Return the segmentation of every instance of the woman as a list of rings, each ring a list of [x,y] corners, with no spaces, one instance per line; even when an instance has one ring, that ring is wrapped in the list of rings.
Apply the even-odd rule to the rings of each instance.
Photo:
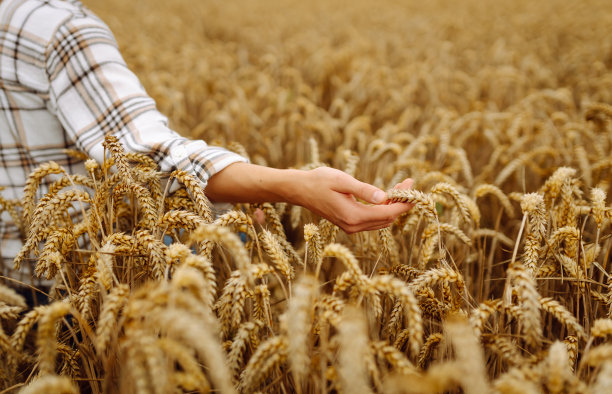
[[[52,160],[63,166],[71,173],[83,172],[83,163],[67,155],[65,149],[78,149],[101,163],[104,153],[101,142],[106,134],[113,133],[126,150],[148,154],[159,164],[161,171],[186,170],[196,176],[212,202],[285,202],[300,205],[329,220],[348,233],[379,229],[390,225],[397,216],[410,209],[408,204],[398,203],[386,204],[386,195],[382,190],[357,180],[345,173],[331,168],[320,168],[309,171],[270,168],[249,164],[245,158],[221,148],[209,146],[203,141],[186,139],[168,128],[166,118],[156,110],[154,101],[147,95],[136,76],[128,69],[118,50],[117,44],[108,27],[79,1],[47,0],[4,0],[0,5],[0,182],[3,198],[22,199],[26,176],[41,164]],[[5,211],[0,226],[1,253],[6,269],[21,246],[20,235]],[[410,188],[412,181],[407,179],[397,187]],[[49,183],[42,183],[40,193],[44,193]]]

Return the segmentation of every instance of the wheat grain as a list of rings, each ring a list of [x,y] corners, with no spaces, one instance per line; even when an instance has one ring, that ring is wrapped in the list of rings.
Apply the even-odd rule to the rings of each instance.
[[[612,320],[608,318],[609,319],[598,319],[594,321],[591,327],[591,336],[594,338],[604,338],[608,336],[608,335],[612,335]]]
[[[551,206],[553,201],[559,196],[562,190],[564,184],[566,180],[570,179],[575,176],[577,171],[573,168],[567,167],[560,167],[547,179],[545,183],[540,189],[540,191],[545,197],[546,206],[549,207]]]
[[[494,385],[495,390],[504,394],[536,394],[541,393],[540,387],[533,380],[526,376],[526,372],[518,367],[514,367],[504,374],[495,380]]]
[[[316,276],[318,276],[320,265],[322,261],[322,253],[321,238],[319,228],[314,224],[311,223],[304,226],[304,238],[307,245],[306,249],[307,257],[307,263],[309,263],[315,267]]]
[[[339,227],[335,225],[326,219],[321,219],[318,225],[320,231],[321,239],[321,244],[326,245],[335,242],[339,229]]]
[[[605,103],[592,103],[586,107],[585,117],[588,121],[594,119],[598,116],[603,116],[608,118],[612,118],[612,109],[610,105]]]
[[[487,346],[491,346],[496,352],[501,359],[509,363],[512,367],[524,365],[526,362],[515,342],[510,339],[511,338],[500,336],[496,336],[492,338],[491,343],[486,343]]]
[[[270,223],[271,227],[271,231],[276,235],[280,237],[285,238],[285,231],[280,216],[274,207],[269,203],[261,204],[261,208],[265,215],[266,221]]]
[[[390,342],[395,338],[398,332],[399,328],[402,323],[403,319],[403,310],[402,305],[400,300],[396,299],[394,301],[392,309],[389,315],[388,321],[386,327],[385,326],[386,335]]]
[[[551,345],[548,351],[548,356],[546,362],[547,371],[545,375],[546,377],[546,385],[550,393],[559,393],[564,390],[565,382],[570,379],[571,373],[569,366],[567,350],[565,344],[562,342],[557,341]]]

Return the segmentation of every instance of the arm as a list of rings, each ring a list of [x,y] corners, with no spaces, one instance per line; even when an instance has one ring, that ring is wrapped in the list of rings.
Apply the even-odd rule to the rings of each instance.
[[[161,172],[169,172],[178,169],[194,174],[203,188],[209,177],[229,165],[246,159],[223,148],[211,146],[200,140],[190,140],[179,135],[167,126],[167,119],[157,111],[154,100],[148,96],[137,77],[129,70],[120,53],[116,42],[108,27],[96,17],[87,13],[75,12],[60,24],[47,45],[45,70],[49,81],[49,108],[58,118],[65,132],[66,139],[98,162],[104,160],[103,139],[109,133],[114,134],[127,151],[148,154],[159,164]]]
[[[214,201],[239,202],[278,202],[283,201],[302,206],[323,217],[342,228],[347,233],[384,228],[390,225],[398,216],[411,208],[410,204],[398,203],[379,205],[367,205],[356,200],[359,199],[372,204],[380,204],[386,201],[386,194],[381,190],[371,185],[359,181],[344,172],[330,168],[322,167],[310,171],[274,169],[245,163],[235,163],[211,177],[205,190],[210,199]],[[409,179],[395,186],[399,188],[410,188],[413,181]]]
[[[194,141],[181,137],[167,127],[165,118],[156,110],[154,101],[147,95],[136,76],[125,65],[110,30],[94,16],[75,16],[60,26],[50,43],[47,51],[46,68],[50,83],[50,108],[55,111],[67,134],[79,148],[98,161],[103,161],[102,141],[106,133],[114,133],[127,150],[151,155],[158,163],[162,171],[168,172],[177,168],[194,174],[214,202],[244,202],[285,201],[300,205],[329,220],[349,233],[386,227],[400,214],[410,208],[407,204],[368,205],[358,202],[355,197],[370,203],[379,204],[385,201],[384,192],[370,185],[358,181],[343,172],[327,168],[321,168],[310,171],[280,170],[241,163],[247,160],[222,148],[210,147],[203,141]]]

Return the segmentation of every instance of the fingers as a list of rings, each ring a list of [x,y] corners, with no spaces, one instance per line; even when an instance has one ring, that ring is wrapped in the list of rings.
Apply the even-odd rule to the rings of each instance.
[[[263,225],[265,222],[265,215],[263,211],[259,208],[257,208],[254,212],[254,216],[257,222],[258,223]]]
[[[393,188],[394,189],[408,190],[411,189],[414,183],[413,179],[409,178],[406,178],[405,180],[401,182],[396,184]],[[390,204],[391,202],[388,200],[387,199],[386,204]]]
[[[380,204],[386,200],[386,193],[380,189],[372,185],[360,181],[345,173],[339,171],[335,176],[334,190],[338,191],[338,192],[350,194],[362,200],[375,204]]]
[[[412,205],[404,203],[393,203],[386,205],[366,205],[353,201],[344,215],[339,215],[336,224],[348,233],[384,228],[392,224],[398,216],[410,210]]]
[[[393,221],[379,221],[377,222],[371,222],[355,224],[350,225],[342,223],[337,224],[342,230],[348,234],[351,234],[364,231],[371,231],[380,229],[388,227],[393,224]]]
[[[364,231],[374,231],[389,227],[392,223],[382,223],[384,224],[380,224],[365,226],[361,226],[357,228],[343,228],[343,231],[348,234],[352,234]]]
[[[377,230],[388,227],[393,224],[398,215],[390,218],[385,218],[384,220],[380,220],[364,222],[359,222],[355,224],[348,224],[344,223],[336,224],[340,227],[347,233],[350,234],[363,231],[370,231]]]
[[[405,180],[400,183],[396,184],[394,187],[394,189],[401,189],[406,190],[411,189],[414,183],[413,179],[409,178],[406,178]]]
[[[412,204],[402,203],[392,203],[385,205],[362,206],[360,217],[363,222],[389,221],[391,222],[395,220],[398,216],[408,211],[412,208]]]
[[[349,234],[361,231],[376,230],[387,227],[392,224],[399,215],[408,211],[412,208],[412,204],[387,202],[386,193],[375,186],[362,182],[341,171],[329,168],[319,168],[311,171],[310,197],[305,200],[305,206],[314,212],[336,224]],[[412,188],[413,179],[406,179],[396,185],[396,188],[405,189]],[[357,200],[363,201],[376,205],[363,204]]]

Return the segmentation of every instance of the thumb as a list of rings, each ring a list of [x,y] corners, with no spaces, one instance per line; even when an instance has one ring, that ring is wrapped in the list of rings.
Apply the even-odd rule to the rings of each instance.
[[[348,174],[344,174],[345,176],[338,177],[337,182],[334,188],[337,191],[343,193],[351,194],[357,198],[375,204],[379,204],[383,202],[387,199],[386,193],[380,189],[372,185],[359,181]]]

